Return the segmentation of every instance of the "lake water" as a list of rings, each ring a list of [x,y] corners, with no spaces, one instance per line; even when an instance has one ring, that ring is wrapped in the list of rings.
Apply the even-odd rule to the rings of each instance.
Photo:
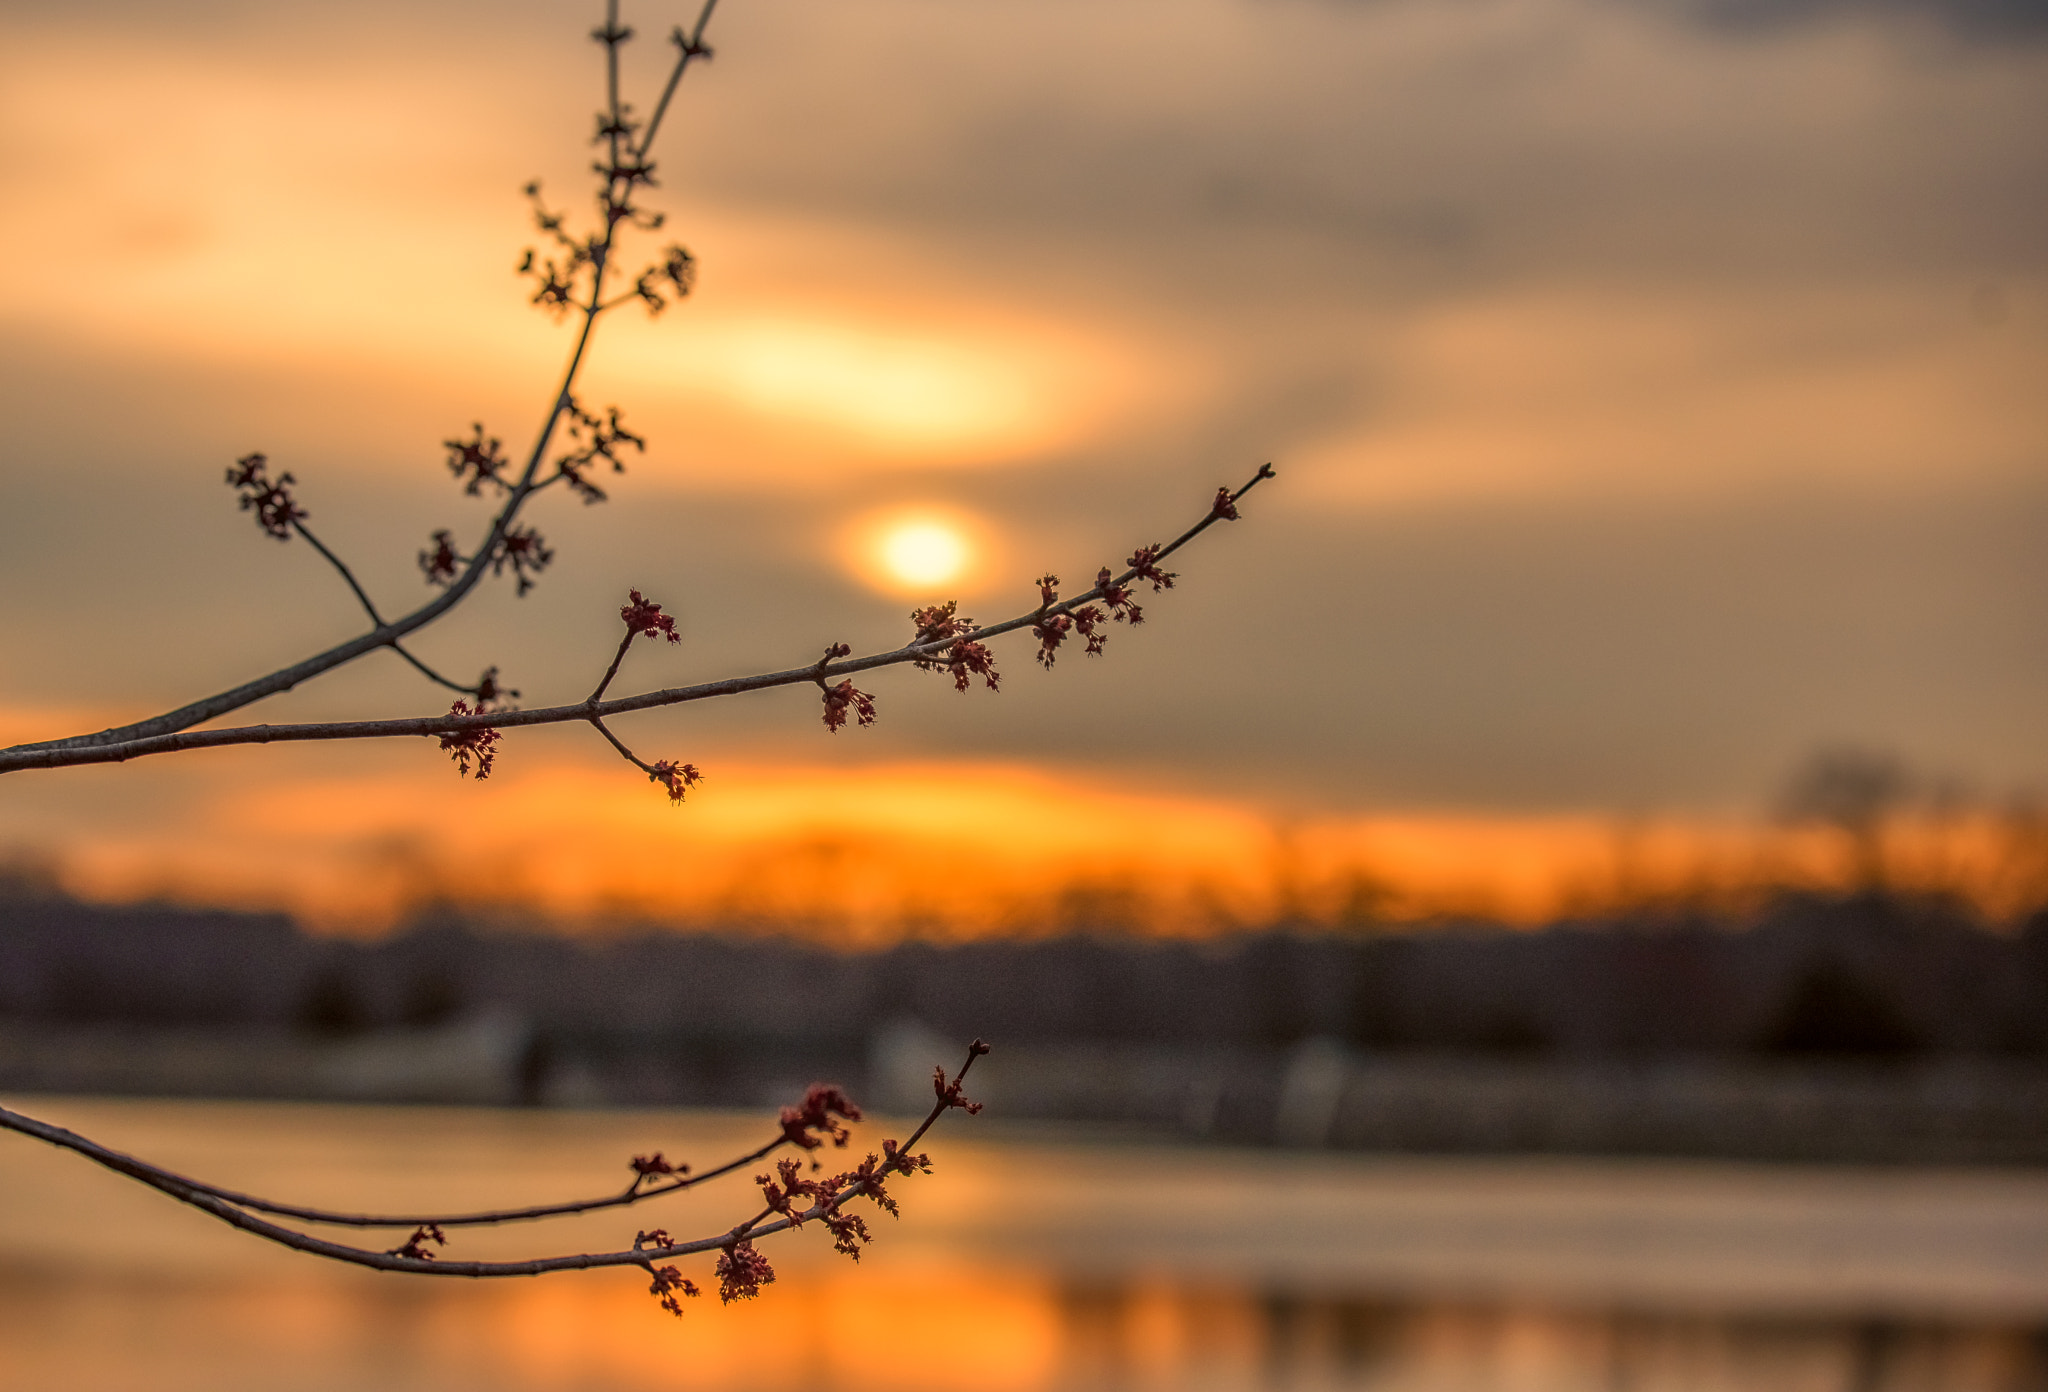
[[[1415,1159],[1190,1149],[1002,1128],[954,1115],[929,1140],[936,1173],[900,1183],[904,1220],[873,1219],[878,1240],[857,1268],[812,1230],[764,1243],[781,1276],[757,1301],[725,1308],[707,1296],[678,1321],[659,1310],[631,1270],[491,1282],[424,1280],[344,1268],[259,1243],[78,1159],[13,1135],[0,1135],[0,1390],[163,1392],[601,1389],[807,1390],[1385,1389],[1389,1392],[1950,1392],[2048,1392],[2048,1173],[1849,1169],[1566,1159]],[[703,1113],[503,1111],[27,1098],[9,1104],[217,1183],[330,1205],[475,1207],[601,1192],[624,1181],[627,1156],[656,1149],[703,1165],[766,1138],[765,1118]],[[621,1213],[456,1237],[452,1255],[549,1254],[626,1246],[639,1226],[710,1234],[747,1210],[745,1182]]]

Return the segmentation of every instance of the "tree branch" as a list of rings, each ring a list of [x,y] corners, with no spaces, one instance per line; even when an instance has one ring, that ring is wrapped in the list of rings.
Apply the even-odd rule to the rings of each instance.
[[[278,1202],[213,1185],[114,1151],[67,1130],[0,1107],[0,1129],[14,1130],[80,1154],[133,1179],[153,1176],[167,1185],[252,1211],[332,1226],[400,1228],[433,1225],[448,1228],[499,1225],[625,1207],[700,1185],[757,1162],[792,1141],[786,1134],[715,1168],[648,1185],[640,1175],[622,1192],[598,1198],[550,1203],[525,1207],[452,1214],[385,1214],[353,1213]]]
[[[373,629],[276,671],[153,717],[125,725],[16,748],[42,750],[103,748],[175,734],[287,690],[383,647],[396,647],[396,641],[434,622],[460,603],[480,582],[528,497],[535,491],[537,475],[563,415],[570,409],[574,388],[596,322],[602,311],[604,280],[620,221],[609,218],[592,247],[593,280],[587,300],[578,305],[583,321],[550,408],[541,425],[521,475],[490,524],[486,538],[457,577],[436,598],[395,620],[383,621],[349,571],[332,552],[299,529],[342,574],[372,617]],[[692,57],[710,57],[700,39],[713,7],[707,4],[664,92],[662,110]],[[616,45],[608,42],[610,107],[614,120],[619,117],[616,81]],[[632,154],[642,164],[655,135],[652,126]],[[612,192],[623,178],[615,172],[606,181],[608,205],[617,205]],[[615,3],[608,15],[606,31],[616,31]]]
[[[385,624],[379,612],[348,566],[307,527],[301,519],[294,517],[291,522],[294,531],[328,561],[344,580],[374,625],[381,627]],[[446,677],[424,662],[394,639],[387,646],[431,681],[463,695],[476,696],[480,694],[479,687],[462,684]]]
[[[691,59],[696,57],[711,58],[711,50],[702,44],[703,35],[718,0],[706,0],[694,29],[688,36],[679,26],[672,32],[671,39],[679,49],[678,59],[650,118],[647,128],[635,153],[643,161],[658,131],[672,97]]]
[[[622,714],[789,685],[804,684],[880,668],[941,658],[957,640],[951,636],[912,643],[899,649],[757,675],[737,677],[608,700],[587,700],[578,704],[483,714],[445,714],[395,719],[245,726],[157,735],[92,746],[57,744],[23,745],[0,751],[0,774],[31,768],[56,768],[115,762],[156,754],[251,744],[424,736],[574,722],[591,722]],[[978,641],[1042,625],[1048,615],[1067,614],[1141,578],[1144,572],[1135,565],[1108,583],[1066,600],[975,630],[971,636]],[[1214,507],[1207,515],[1151,556],[1154,563],[1174,554],[1226,515]],[[1266,464],[1242,488],[1224,494],[1233,505],[1275,472]]]
[[[598,703],[616,675],[626,653],[637,633],[634,629],[629,627],[606,671],[584,704],[594,706]]]
[[[480,697],[482,694],[478,686],[467,686],[446,677],[421,660],[395,640],[389,646],[398,655],[428,679],[450,690],[463,695]]]
[[[294,517],[291,521],[292,529],[310,545],[339,573],[374,625],[381,628],[385,624],[375,605],[346,564],[308,529],[300,518]]]
[[[853,1198],[877,1195],[888,1165],[875,1175],[876,1156],[862,1169],[874,1177],[857,1179],[805,1210],[765,1223],[774,1208],[711,1237],[610,1251],[508,1261],[448,1261],[406,1252],[420,1250],[421,1231],[402,1248],[382,1252],[331,1241],[257,1217],[257,1212],[332,1225],[426,1229],[500,1224],[622,1207],[700,1184],[758,1161],[784,1144],[797,1144],[798,1109],[784,1110],[784,1136],[713,1170],[642,1189],[639,1177],[624,1193],[604,1198],[455,1215],[378,1215],[350,1214],[262,1200],[205,1183],[101,1145],[76,1132],[0,1107],[0,1126],[70,1151],[198,1209],[242,1231],[308,1254],[375,1269],[438,1276],[504,1277],[619,1266],[650,1268],[652,1259],[731,1249],[737,1243],[792,1229],[810,1220],[828,1218]],[[980,1110],[961,1096],[960,1087],[972,1064],[989,1047],[976,1039],[949,1086],[941,1068],[937,1102],[905,1143],[884,1142],[885,1157],[905,1156],[945,1112],[956,1107]],[[810,1130],[834,1125],[828,1119],[806,1123]]]

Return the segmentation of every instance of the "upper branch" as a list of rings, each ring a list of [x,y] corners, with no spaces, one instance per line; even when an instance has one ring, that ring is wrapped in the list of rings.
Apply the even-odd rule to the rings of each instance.
[[[85,734],[17,746],[5,752],[100,750],[172,736],[300,684],[387,646],[435,622],[463,601],[488,572],[527,499],[542,484],[541,468],[562,419],[575,410],[574,388],[596,323],[606,306],[603,291],[620,218],[609,214],[590,246],[590,292],[575,304],[583,321],[524,468],[491,521],[484,542],[437,596],[397,619],[383,620],[347,566],[301,526],[286,500],[283,526],[294,527],[340,572],[372,620],[370,630],[285,667],[150,718]],[[691,60],[711,56],[702,39],[714,5],[707,2],[691,35],[684,39],[678,30],[679,58],[665,88],[655,118],[636,145],[625,137],[625,112],[617,90],[617,46],[630,32],[619,28],[613,3],[600,38],[607,46],[607,122],[613,129],[604,200],[608,210],[625,207],[616,190],[648,177],[646,160],[659,120]],[[401,653],[434,679],[458,691],[469,690],[432,672],[401,649]],[[680,266],[672,277],[681,288],[686,274]],[[269,518],[265,529],[284,534]]]
[[[917,641],[898,649],[750,676],[736,677],[606,700],[485,714],[448,714],[394,719],[249,726],[151,735],[91,746],[64,743],[20,746],[0,751],[0,774],[31,768],[53,768],[105,763],[184,750],[264,743],[447,735],[485,730],[597,720],[616,715],[790,685],[807,684],[884,667],[937,660],[957,641],[952,635]],[[1168,545],[1141,550],[1136,564],[1079,595],[976,630],[976,640],[1043,625],[1048,615],[1070,615],[1093,600],[1112,600],[1136,581],[1156,575],[1156,566],[1219,521],[1235,516],[1235,503],[1275,472],[1266,464],[1236,491],[1222,490],[1210,511]]]
[[[677,45],[679,52],[676,64],[651,115],[635,153],[644,161],[660,127],[671,99],[693,57],[711,58],[712,50],[703,44],[703,36],[718,0],[706,0],[693,31],[687,34],[679,27],[672,32],[671,41]]]

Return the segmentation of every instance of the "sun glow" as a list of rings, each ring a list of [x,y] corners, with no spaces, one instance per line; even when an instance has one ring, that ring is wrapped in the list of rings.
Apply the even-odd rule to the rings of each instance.
[[[1349,811],[1292,819],[1250,800],[1132,788],[1114,775],[983,760],[878,762],[847,769],[725,755],[710,761],[715,780],[679,814],[662,795],[589,756],[558,758],[532,747],[481,786],[453,778],[440,762],[355,754],[289,781],[251,778],[262,762],[225,760],[200,771],[184,816],[54,830],[47,812],[35,823],[59,884],[84,898],[284,909],[321,928],[364,933],[404,922],[425,904],[538,917],[562,924],[634,922],[799,934],[847,947],[883,945],[909,935],[954,939],[1087,928],[1201,936],[1287,919],[1334,928],[1479,917],[1524,924],[1640,903],[1738,904],[1759,885],[1839,886],[1849,866],[1840,838],[1825,830],[1687,820],[1622,826],[1604,817]],[[2018,845],[1996,817],[1895,827],[1896,882],[1969,895],[1997,918],[2039,901],[2048,841]],[[0,806],[0,844],[31,845],[25,819]],[[1110,850],[1102,826],[1126,828]]]
[[[889,574],[906,586],[923,587],[942,585],[956,578],[966,566],[969,550],[966,539],[950,525],[934,520],[909,520],[897,525],[883,535],[880,550],[881,563]]]
[[[991,529],[972,514],[946,507],[921,505],[880,510],[857,519],[841,536],[840,553],[844,564],[868,586],[892,595],[919,598],[938,597],[939,590],[972,589],[975,575],[987,575],[995,561],[998,547]]]

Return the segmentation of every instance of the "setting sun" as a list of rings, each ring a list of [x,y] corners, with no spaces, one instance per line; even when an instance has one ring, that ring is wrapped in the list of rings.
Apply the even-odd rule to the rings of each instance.
[[[973,588],[974,578],[1001,564],[999,539],[985,521],[968,511],[943,505],[915,504],[881,509],[858,518],[842,532],[839,545],[842,563],[865,584],[884,593],[909,597],[929,597],[942,589]]]
[[[946,523],[928,519],[906,521],[884,533],[881,542],[881,562],[892,578],[912,587],[944,584],[960,575],[968,558],[967,542],[960,532]]]

